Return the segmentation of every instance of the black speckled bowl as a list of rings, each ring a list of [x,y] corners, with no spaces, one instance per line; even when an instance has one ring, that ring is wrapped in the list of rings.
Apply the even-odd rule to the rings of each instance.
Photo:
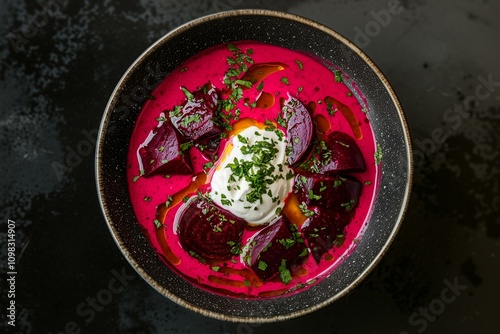
[[[306,314],[322,308],[345,295],[357,285],[377,264],[395,236],[402,221],[409,197],[412,175],[412,159],[409,134],[402,109],[394,92],[381,72],[362,51],[342,36],[328,28],[307,19],[284,13],[260,10],[240,10],[220,13],[195,20],[176,29],[159,40],[143,53],[127,71],[118,84],[111,97],[104,113],[99,134],[96,158],[97,187],[103,211],[111,232],[123,254],[142,277],[162,294],[183,306],[208,316],[220,319],[245,322],[268,322],[288,319]],[[270,299],[259,300],[236,299],[213,294],[197,288],[172,272],[152,249],[137,222],[129,199],[126,176],[126,159],[129,140],[142,105],[149,94],[168,72],[172,70],[189,57],[211,46],[235,40],[257,40],[313,54],[339,66],[357,85],[366,98],[370,110],[369,116],[376,138],[384,153],[379,193],[366,232],[353,253],[328,277],[319,283],[294,295]]]

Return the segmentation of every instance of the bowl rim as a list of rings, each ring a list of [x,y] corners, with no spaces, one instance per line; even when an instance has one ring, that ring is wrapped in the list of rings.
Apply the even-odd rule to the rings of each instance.
[[[128,67],[116,85],[107,103],[99,127],[95,157],[95,166],[97,193],[100,206],[112,237],[123,255],[132,267],[143,279],[160,293],[181,306],[206,316],[221,320],[245,323],[264,323],[288,320],[312,313],[342,298],[362,282],[381,260],[394,240],[403,222],[409,203],[413,179],[413,158],[411,140],[409,129],[402,106],[395,92],[382,72],[378,67],[361,49],[348,39],[334,30],[318,22],[298,15],[280,11],[261,9],[239,9],[220,12],[199,17],[181,25],[167,33],[152,44]],[[120,91],[135,69],[154,51],[169,40],[181,34],[194,26],[211,21],[236,16],[261,16],[274,17],[289,20],[315,28],[336,39],[356,54],[373,72],[380,81],[390,97],[391,101],[397,112],[405,141],[406,154],[407,162],[405,166],[407,174],[403,197],[395,223],[383,246],[373,259],[360,273],[358,277],[343,289],[333,294],[323,301],[303,309],[282,315],[277,315],[269,317],[245,317],[218,313],[195,305],[177,296],[161,285],[150,275],[145,271],[124,246],[124,243],[113,223],[104,200],[104,192],[101,180],[101,156],[104,143],[104,139],[112,110]]]

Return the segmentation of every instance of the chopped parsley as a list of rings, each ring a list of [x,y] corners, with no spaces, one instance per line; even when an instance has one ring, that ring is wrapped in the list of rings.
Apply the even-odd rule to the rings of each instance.
[[[253,87],[252,86],[252,82],[251,81],[238,79],[238,80],[235,81],[235,84],[249,88]]]
[[[196,114],[192,115],[187,115],[181,120],[180,124],[186,127],[193,123],[199,123],[201,120],[201,115],[199,114]]]
[[[341,73],[342,75],[341,71],[337,70],[335,71],[334,72],[335,78],[335,82],[339,82],[339,83],[343,81],[342,77]]]
[[[170,206],[173,201],[173,200],[172,196],[168,195],[167,200],[165,203],[165,206],[168,207]]]
[[[322,196],[314,194],[312,189],[310,189],[309,192],[309,197],[314,200],[319,200],[323,197]]]
[[[304,248],[300,254],[299,253],[299,257],[303,257],[308,255],[308,253],[309,253],[307,248]]]
[[[265,271],[267,267],[267,264],[265,262],[261,261],[259,261],[258,265],[258,269],[263,270],[261,271]]]
[[[203,169],[206,171],[207,171],[214,166],[214,165],[213,161],[210,161],[208,162],[203,165]]]
[[[282,77],[281,79],[281,83],[282,81],[285,85],[289,85],[289,81],[287,77]]]
[[[355,200],[353,199],[349,200],[351,201],[345,203],[341,203],[341,207],[344,207],[346,211],[350,211],[352,208],[353,204],[355,204]]]
[[[288,249],[292,247],[296,242],[296,240],[291,238],[288,238],[284,239],[278,239],[279,243],[283,245],[285,249]]]
[[[250,192],[246,194],[246,200],[250,203],[254,203],[258,202],[262,203],[264,194],[268,194],[270,185],[280,178],[284,178],[281,174],[275,175],[276,166],[271,163],[279,151],[276,147],[276,143],[273,139],[265,137],[261,140],[256,141],[253,145],[248,144],[248,139],[238,134],[237,139],[246,146],[241,146],[241,152],[245,155],[251,155],[251,160],[239,160],[235,157],[232,163],[228,163],[226,167],[230,169],[232,173],[229,178],[230,183],[243,179],[249,183]]]
[[[181,117],[182,115],[182,107],[180,106],[175,106],[173,110],[169,112],[169,114],[171,118],[174,117]]]
[[[377,144],[377,149],[375,153],[374,154],[376,164],[380,164],[381,161],[383,157],[383,153],[380,144]]]
[[[186,97],[190,102],[194,100],[194,95],[186,88],[182,86],[181,85],[181,89],[184,93]]]
[[[304,68],[302,62],[300,60],[296,60],[296,62],[298,66],[300,69],[301,70],[305,69]]]
[[[153,222],[156,228],[160,228],[162,226],[161,222],[157,219],[156,218]]]
[[[307,217],[310,217],[314,215],[316,213],[312,210],[310,210],[306,207],[308,206],[304,202],[301,204],[299,204],[299,208],[303,214]]]
[[[344,243],[345,239],[344,235],[337,235],[334,241],[333,242],[334,245],[338,247],[342,245]]]
[[[285,120],[281,115],[281,113],[276,120],[276,121],[279,125],[283,127],[287,127],[287,124]]]
[[[199,261],[204,264],[206,263],[206,260],[202,257],[193,251],[191,250],[190,249],[189,253],[191,256],[195,258]]]
[[[334,106],[331,101],[328,101],[326,102],[327,106],[327,110],[328,114],[333,116],[337,110]]]
[[[292,279],[290,271],[287,269],[286,264],[286,260],[282,258],[281,263],[278,269],[279,269],[280,278],[283,283],[288,284]]]

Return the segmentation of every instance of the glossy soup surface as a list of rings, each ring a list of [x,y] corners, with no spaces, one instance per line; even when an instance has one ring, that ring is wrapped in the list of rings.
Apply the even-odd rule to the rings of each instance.
[[[144,105],[136,123],[129,147],[127,176],[131,201],[138,221],[151,244],[167,266],[187,280],[203,289],[230,296],[249,298],[268,298],[292,293],[316,283],[330,273],[354,248],[362,236],[376,194],[378,169],[374,156],[377,150],[362,94],[357,91],[352,92],[343,81],[347,79],[340,70],[308,55],[277,46],[249,41],[241,41],[210,48],[189,59],[167,76]],[[179,239],[179,221],[188,206],[193,204],[197,196],[216,197],[210,186],[216,170],[227,171],[228,156],[238,134],[253,126],[264,134],[267,127],[281,132],[287,142],[300,140],[287,137],[287,125],[283,123],[283,103],[294,98],[306,107],[312,121],[313,139],[299,161],[290,166],[283,165],[293,178],[286,181],[292,188],[278,199],[280,209],[270,202],[271,196],[261,203],[255,202],[255,213],[266,206],[270,216],[257,223],[247,222],[241,236],[240,251],[226,259],[203,258],[184,248]],[[259,269],[251,268],[241,253],[251,238],[272,223],[276,215],[285,217],[299,234],[315,208],[300,205],[294,192],[297,174],[311,172],[299,166],[319,142],[334,132],[341,132],[349,136],[359,148],[365,163],[364,171],[341,171],[329,174],[356,180],[361,185],[359,197],[347,205],[349,222],[332,247],[322,253],[319,261],[312,256],[310,248],[291,267],[282,262],[276,275],[262,280],[256,273]],[[164,122],[170,122],[170,116],[175,107],[185,105],[190,94],[209,84],[219,92],[219,100],[229,99],[236,87],[241,89],[227,111],[222,107],[227,122],[219,145],[214,155],[203,154],[198,145],[184,145],[193,173],[181,175],[176,173],[144,175],[144,164],[138,151],[151,139],[152,131]],[[296,242],[307,248],[304,235],[297,234]],[[279,187],[285,187],[283,180]],[[232,210],[230,204],[225,209]]]

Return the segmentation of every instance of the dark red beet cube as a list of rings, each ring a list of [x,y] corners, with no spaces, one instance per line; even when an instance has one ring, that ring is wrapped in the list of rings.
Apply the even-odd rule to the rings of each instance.
[[[188,99],[181,108],[174,108],[169,114],[173,126],[188,140],[192,140],[196,144],[205,144],[211,139],[221,134],[221,130],[214,122],[216,114],[219,95],[215,87],[210,84],[207,84],[200,89],[191,93],[182,87]]]
[[[301,158],[309,148],[312,138],[313,130],[313,125],[311,117],[305,106],[297,99],[290,96],[287,100],[282,99],[282,107],[283,117],[285,120],[287,126],[286,128],[288,143],[290,154],[288,157],[288,162],[290,165],[294,164],[301,159]]]
[[[141,159],[144,176],[147,177],[160,174],[192,174],[192,167],[191,167],[188,154],[184,154],[181,149],[181,137],[169,123],[164,122],[160,127],[156,127],[153,131],[153,135],[149,141],[143,147],[139,148],[139,154]]]
[[[288,283],[291,278],[290,271],[304,260],[308,254],[308,252],[300,233],[295,226],[290,223],[286,217],[281,216],[271,224],[255,234],[253,238],[249,241],[248,249],[244,252],[244,261],[255,273],[262,281],[267,280],[279,275],[284,283]]]
[[[301,231],[306,244],[318,264],[325,253],[336,245],[340,245],[344,241],[345,237],[344,232],[346,227],[350,220],[350,215],[344,212],[333,211],[316,207],[311,210],[315,213],[306,220],[301,227]]]
[[[304,203],[308,206],[318,206],[325,209],[345,211],[351,211],[357,204],[362,187],[361,183],[356,179],[352,177],[347,178],[336,175],[324,175],[320,174],[298,173],[295,178],[295,186],[294,191],[297,195],[299,203]]]
[[[245,221],[235,216],[229,212],[217,206],[207,199],[201,198],[197,198],[189,203],[189,205],[182,214],[179,223],[177,232],[181,246],[193,256],[203,259],[219,259],[223,260],[228,259],[240,253],[241,237],[246,225]]]
[[[350,136],[342,132],[336,131],[331,133],[323,140],[317,142],[305,160],[300,166],[302,168],[315,173],[334,173],[344,171],[361,172],[365,170],[365,162],[361,152],[354,139]]]
[[[205,144],[201,145],[196,145],[197,148],[202,152],[204,156],[210,160],[217,160],[216,158],[221,140],[222,139],[218,136],[206,141]]]

